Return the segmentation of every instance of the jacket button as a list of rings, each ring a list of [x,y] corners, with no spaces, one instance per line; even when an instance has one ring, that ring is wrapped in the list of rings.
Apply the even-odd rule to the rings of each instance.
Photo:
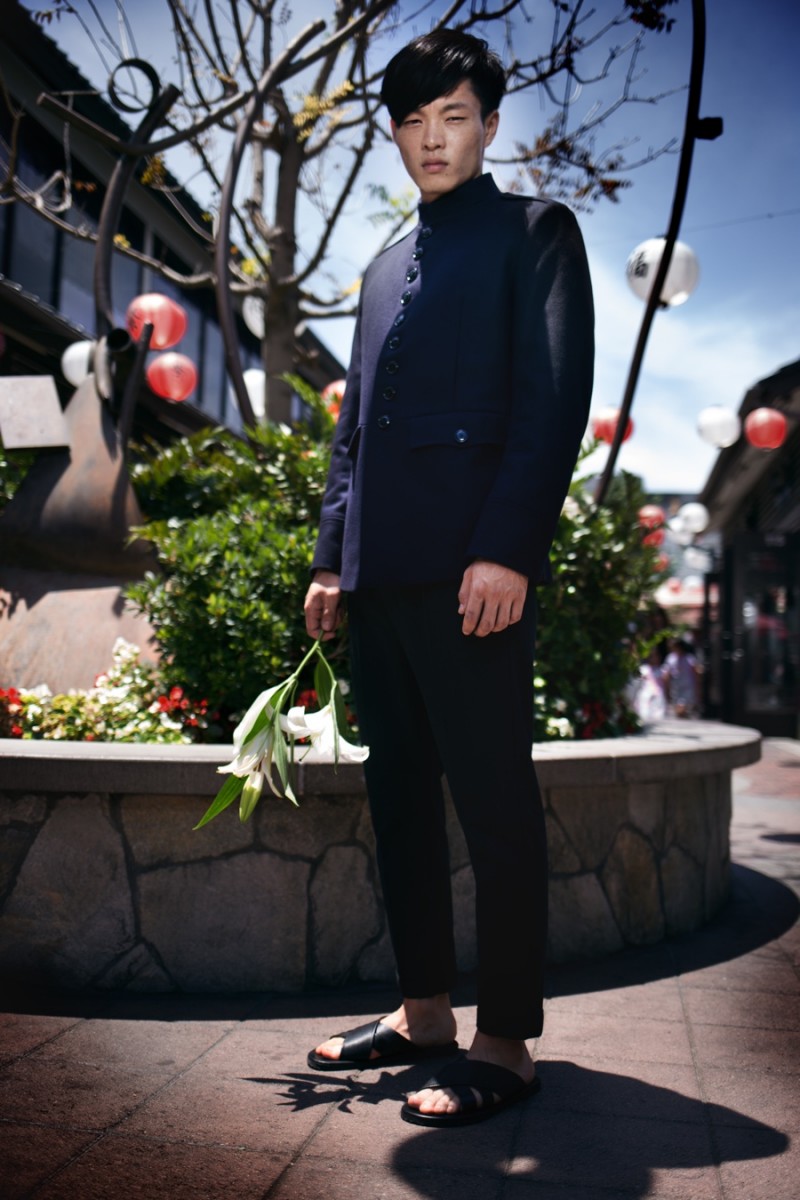
[[[397,334],[389,339],[388,344],[388,348],[390,351],[394,351],[398,349],[401,343],[401,338]]]
[[[402,325],[406,319],[406,315],[404,312],[400,312],[396,317],[393,323],[394,327],[398,327]]]
[[[423,257],[424,253],[424,247],[421,246],[417,246],[412,254],[412,259],[415,261],[419,261]]]
[[[378,419],[377,423],[379,428],[384,429],[388,428],[391,423],[390,417],[386,414],[382,414]]]
[[[455,433],[455,439],[458,444],[463,444],[467,442],[469,436],[467,430],[463,429],[458,429]]]
[[[405,291],[400,298],[400,302],[402,306],[407,306],[411,301],[412,297],[412,293],[409,291]]]
[[[385,370],[388,374],[393,375],[399,371],[400,367],[399,363],[395,360],[389,360],[386,364]]]
[[[422,227],[418,236],[423,239],[427,239],[431,236],[433,232],[432,228],[428,227]]]
[[[397,389],[392,386],[388,386],[382,390],[382,398],[387,401],[394,399],[397,394]]]
[[[417,267],[412,267],[407,270],[405,278],[407,282],[411,283],[418,277],[419,271]]]

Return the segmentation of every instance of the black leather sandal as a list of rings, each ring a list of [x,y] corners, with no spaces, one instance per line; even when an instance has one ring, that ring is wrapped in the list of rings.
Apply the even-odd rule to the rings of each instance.
[[[327,1071],[378,1068],[385,1063],[404,1065],[435,1057],[457,1054],[459,1045],[454,1041],[442,1045],[424,1046],[416,1045],[384,1024],[379,1019],[347,1032],[333,1035],[344,1038],[339,1059],[324,1058],[313,1049],[308,1056],[308,1065],[316,1070]]]
[[[461,1107],[455,1113],[424,1113],[406,1103],[401,1110],[401,1118],[410,1123],[426,1126],[449,1127],[468,1125],[488,1119],[504,1109],[540,1091],[541,1083],[537,1076],[527,1084],[514,1071],[489,1063],[462,1058],[455,1062],[447,1064],[421,1088],[448,1088],[456,1094]]]

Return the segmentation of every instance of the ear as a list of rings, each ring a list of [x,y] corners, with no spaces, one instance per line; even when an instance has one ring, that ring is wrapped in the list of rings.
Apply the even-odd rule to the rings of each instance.
[[[484,125],[484,148],[488,147],[494,139],[498,129],[500,116],[499,111],[496,110],[487,116]]]
[[[394,120],[390,117],[390,131],[392,140],[396,145],[397,139],[397,125]]]

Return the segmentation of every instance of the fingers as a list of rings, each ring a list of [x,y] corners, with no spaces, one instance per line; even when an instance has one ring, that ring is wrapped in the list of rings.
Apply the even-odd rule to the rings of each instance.
[[[306,627],[309,636],[315,639],[322,636],[324,640],[329,640],[333,637],[342,617],[341,604],[341,591],[337,588],[313,583],[307,593],[304,608]]]
[[[502,631],[521,619],[527,591],[527,579],[518,573],[497,564],[478,561],[470,565],[465,572],[459,592],[459,615],[463,616],[462,631],[467,636],[474,634],[480,638]]]

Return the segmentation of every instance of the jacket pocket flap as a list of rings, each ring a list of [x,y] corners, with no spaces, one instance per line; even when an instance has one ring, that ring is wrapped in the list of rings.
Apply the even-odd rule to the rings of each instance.
[[[506,439],[506,420],[502,414],[494,412],[479,412],[473,411],[430,414],[410,419],[408,425],[409,445],[414,448],[432,445],[447,445],[460,446],[494,444],[502,445]]]

